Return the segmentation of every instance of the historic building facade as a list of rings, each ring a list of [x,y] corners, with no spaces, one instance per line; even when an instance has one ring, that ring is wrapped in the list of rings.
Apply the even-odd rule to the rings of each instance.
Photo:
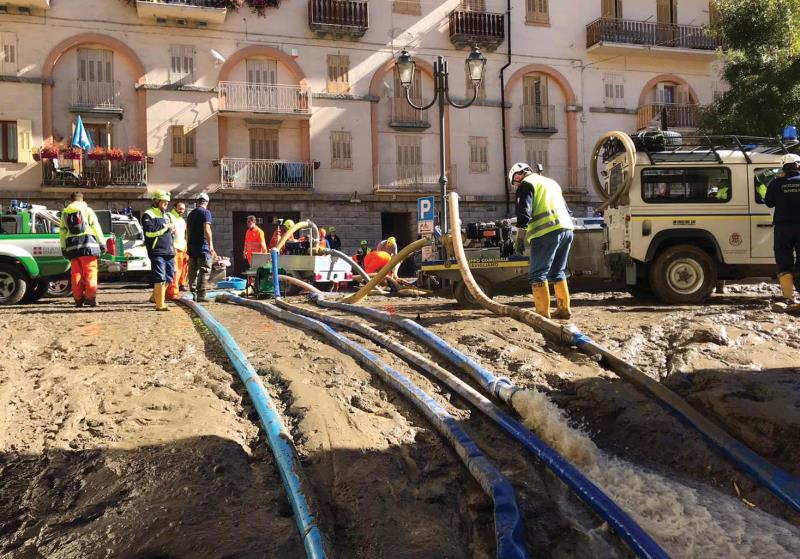
[[[466,109],[448,108],[445,115],[445,159],[451,186],[462,196],[465,218],[485,219],[504,215],[509,207],[503,168],[519,160],[543,163],[546,173],[560,182],[577,214],[592,206],[590,155],[597,138],[608,129],[638,130],[666,111],[671,128],[690,130],[696,126],[698,109],[723,88],[717,77],[718,46],[703,27],[715,16],[707,0],[677,0],[461,1],[276,0],[254,11],[245,0],[0,0],[0,200],[19,198],[60,207],[68,192],[81,187],[95,208],[146,207],[148,190],[165,189],[184,199],[202,191],[211,193],[219,250],[233,255],[246,213],[255,213],[268,223],[273,216],[311,218],[323,226],[336,225],[347,249],[354,249],[362,238],[374,242],[392,232],[404,243],[415,238],[415,198],[438,190],[439,130],[437,107],[422,112],[407,105],[393,66],[404,47],[415,57],[418,71],[409,95],[421,105],[433,99],[432,63],[439,54],[450,62],[449,95],[457,103],[473,97],[463,64],[472,45],[479,44],[488,60],[477,103]],[[79,115],[97,149],[79,156],[67,149]]]

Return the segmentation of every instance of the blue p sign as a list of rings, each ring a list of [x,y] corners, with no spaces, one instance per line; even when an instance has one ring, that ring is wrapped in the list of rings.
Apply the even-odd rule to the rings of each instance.
[[[428,197],[424,197],[418,198],[418,221],[433,221],[435,212],[434,205],[434,199],[433,195]]]

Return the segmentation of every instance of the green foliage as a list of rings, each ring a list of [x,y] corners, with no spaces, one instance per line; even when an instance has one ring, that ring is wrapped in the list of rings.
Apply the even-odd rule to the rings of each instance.
[[[723,76],[730,86],[730,90],[720,97],[703,115],[701,128],[709,133],[773,136],[778,135],[786,124],[800,124],[800,0],[714,0],[720,17],[710,31],[721,38],[725,46],[725,58]]]

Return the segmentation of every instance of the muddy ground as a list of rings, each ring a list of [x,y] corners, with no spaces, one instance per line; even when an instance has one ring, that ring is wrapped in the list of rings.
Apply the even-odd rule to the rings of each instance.
[[[303,557],[303,548],[277,471],[244,391],[219,346],[183,307],[168,313],[153,313],[144,289],[104,285],[98,309],[74,310],[68,300],[46,299],[35,305],[0,308],[0,556],[14,558]],[[452,451],[416,410],[362,367],[312,335],[270,319],[253,310],[215,303],[207,306],[233,334],[279,404],[297,446],[331,549],[337,557],[493,557],[491,504]],[[734,286],[704,306],[666,307],[620,294],[577,294],[574,324],[685,397],[706,415],[775,464],[800,477],[800,319],[770,312],[771,286]],[[447,299],[372,299],[369,305],[412,318],[519,385],[545,392],[606,452],[693,486],[712,489],[737,500],[745,507],[772,515],[777,523],[800,526],[800,517],[728,464],[700,438],[657,405],[582,355],[555,346],[524,325],[480,311],[460,309]],[[355,337],[428,392],[463,424],[515,487],[525,523],[525,538],[531,555],[548,557],[630,557],[630,552],[551,475],[451,393],[380,349]],[[500,299],[513,304],[530,304],[520,297]]]

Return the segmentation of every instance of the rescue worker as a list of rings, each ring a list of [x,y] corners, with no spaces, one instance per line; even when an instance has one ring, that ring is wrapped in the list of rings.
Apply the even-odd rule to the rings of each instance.
[[[774,225],[774,254],[778,269],[778,277],[784,299],[794,301],[794,289],[800,290],[800,155],[789,154],[782,159],[784,177],[776,178],[769,183],[764,200],[766,206],[774,209],[773,221]]]
[[[197,302],[208,302],[206,295],[213,265],[213,259],[216,255],[214,248],[211,226],[213,219],[211,212],[207,208],[209,201],[209,196],[205,193],[200,193],[197,198],[195,208],[189,215],[187,219],[187,251],[189,258],[189,286]]]
[[[365,259],[368,254],[372,252],[372,250],[369,246],[368,240],[362,240],[360,243],[360,247],[358,253],[354,257],[357,263],[363,267],[365,262]]]
[[[170,212],[171,220],[175,227],[173,234],[173,244],[175,251],[174,268],[174,275],[173,280],[169,285],[167,289],[166,300],[172,300],[178,299],[182,286],[187,285],[188,275],[188,262],[187,247],[186,222],[183,216],[186,210],[185,202],[177,201]]]
[[[147,252],[151,263],[151,281],[153,285],[153,300],[157,311],[166,311],[171,310],[165,304],[167,285],[172,284],[175,272],[175,258],[174,235],[176,227],[173,222],[171,213],[166,211],[171,198],[169,193],[158,189],[152,196],[152,206],[142,215],[142,227],[145,235]]]
[[[328,248],[327,236],[327,232],[324,228],[320,228],[319,231],[319,237],[320,235],[319,243],[319,247],[320,249],[324,248]]]
[[[565,271],[572,242],[574,226],[559,185],[553,180],[538,174],[526,163],[515,163],[509,173],[509,180],[516,195],[516,210],[518,235],[515,247],[518,253],[524,252],[526,241],[530,246],[529,271],[528,279],[531,285],[536,313],[550,319],[550,304],[549,283],[553,283],[556,297],[557,309],[553,316],[559,319],[571,319],[570,298]]]
[[[104,236],[95,213],[83,200],[83,193],[75,192],[70,195],[70,204],[61,212],[59,233],[62,253],[70,262],[70,276],[72,292],[76,307],[80,308],[85,305],[91,307],[97,306],[96,296],[97,288],[98,259],[102,251]]]
[[[267,253],[267,248],[264,231],[256,225],[256,217],[250,214],[247,218],[247,230],[245,236],[243,254],[247,261],[248,267],[251,266],[253,253]]]
[[[290,219],[286,219],[279,223],[272,235],[268,246],[269,250],[276,247],[280,239],[290,228],[294,226],[294,222]],[[283,249],[279,252],[283,253],[285,251]]]
[[[341,240],[338,236],[336,232],[336,228],[332,225],[328,230],[327,240],[328,242],[328,248],[339,251],[341,250]]]
[[[393,257],[398,253],[397,246],[397,242],[395,236],[391,236],[386,239],[381,241],[376,247],[375,251],[378,252],[380,251],[388,253],[388,254]]]

